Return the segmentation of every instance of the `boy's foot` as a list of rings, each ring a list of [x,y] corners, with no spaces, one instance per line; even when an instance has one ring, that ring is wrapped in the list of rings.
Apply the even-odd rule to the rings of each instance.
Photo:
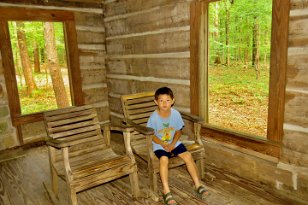
[[[177,203],[173,197],[171,193],[172,192],[167,192],[169,193],[163,194],[163,197],[164,205],[177,205]]]
[[[203,200],[211,194],[209,192],[204,186],[200,185],[195,191],[198,198],[202,199]]]

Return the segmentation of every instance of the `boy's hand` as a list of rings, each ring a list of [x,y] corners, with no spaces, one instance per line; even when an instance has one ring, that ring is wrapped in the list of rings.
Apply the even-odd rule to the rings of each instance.
[[[173,144],[171,144],[173,143],[169,144],[166,142],[163,143],[163,148],[168,152],[170,152],[175,148]]]
[[[168,150],[168,152],[170,152],[175,148],[173,144],[168,144],[167,148]]]
[[[166,141],[162,141],[162,144],[161,144],[164,149],[169,152],[168,149],[168,143]]]

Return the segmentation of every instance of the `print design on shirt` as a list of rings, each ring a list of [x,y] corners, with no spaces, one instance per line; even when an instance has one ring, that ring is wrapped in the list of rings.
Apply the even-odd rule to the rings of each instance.
[[[174,129],[173,127],[169,127],[169,123],[163,123],[163,127],[165,127],[157,132],[161,134],[162,134],[162,141],[171,141],[172,137],[171,138],[172,132]]]

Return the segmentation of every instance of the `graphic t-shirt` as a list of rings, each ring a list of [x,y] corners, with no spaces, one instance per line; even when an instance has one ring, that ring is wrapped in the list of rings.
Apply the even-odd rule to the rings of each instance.
[[[184,125],[183,119],[178,111],[172,108],[171,109],[171,113],[169,117],[168,118],[164,118],[160,117],[156,110],[151,115],[147,123],[147,127],[153,128],[155,132],[155,136],[156,136],[163,141],[165,141],[169,144],[172,142],[175,132],[182,129]],[[152,142],[153,146],[153,151],[160,150],[158,149],[164,150],[164,149],[160,144],[156,144],[153,140]],[[180,143],[180,141],[176,141],[175,147],[177,147]]]

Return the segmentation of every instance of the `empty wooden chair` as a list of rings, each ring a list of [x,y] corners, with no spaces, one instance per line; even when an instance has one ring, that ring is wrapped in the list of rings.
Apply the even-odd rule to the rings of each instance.
[[[77,204],[77,193],[82,191],[129,174],[132,195],[136,197],[139,193],[139,189],[136,162],[130,146],[130,137],[129,132],[133,130],[128,128],[125,129],[112,127],[108,124],[104,125],[103,134],[102,134],[96,111],[91,105],[72,107],[51,111],[44,113],[45,124],[48,135],[47,143],[49,151],[50,166],[51,172],[52,190],[55,196],[58,196],[58,176],[66,181],[69,195],[70,204]],[[110,130],[114,130],[123,131],[126,153],[122,155],[116,154],[110,146]]]
[[[152,136],[154,133],[153,129],[146,127],[147,122],[150,115],[157,107],[154,101],[154,92],[143,92],[145,93],[140,93],[125,95],[121,96],[121,99],[124,116],[124,122],[129,125],[133,126],[135,131],[132,133],[131,140],[131,145],[134,153],[140,157],[148,163],[148,168],[150,180],[150,187],[153,192],[157,197],[157,174],[159,171],[159,160],[155,155],[152,149]],[[202,119],[198,118],[198,117],[187,114],[181,112],[182,117],[184,120],[186,129],[189,127],[193,127],[192,131],[190,131],[190,137],[182,136],[181,140],[193,157],[196,162],[201,178],[204,178],[204,162],[205,154],[204,147],[200,138],[200,132]],[[177,167],[184,164],[184,161],[178,157],[174,157],[169,160],[169,168]]]

